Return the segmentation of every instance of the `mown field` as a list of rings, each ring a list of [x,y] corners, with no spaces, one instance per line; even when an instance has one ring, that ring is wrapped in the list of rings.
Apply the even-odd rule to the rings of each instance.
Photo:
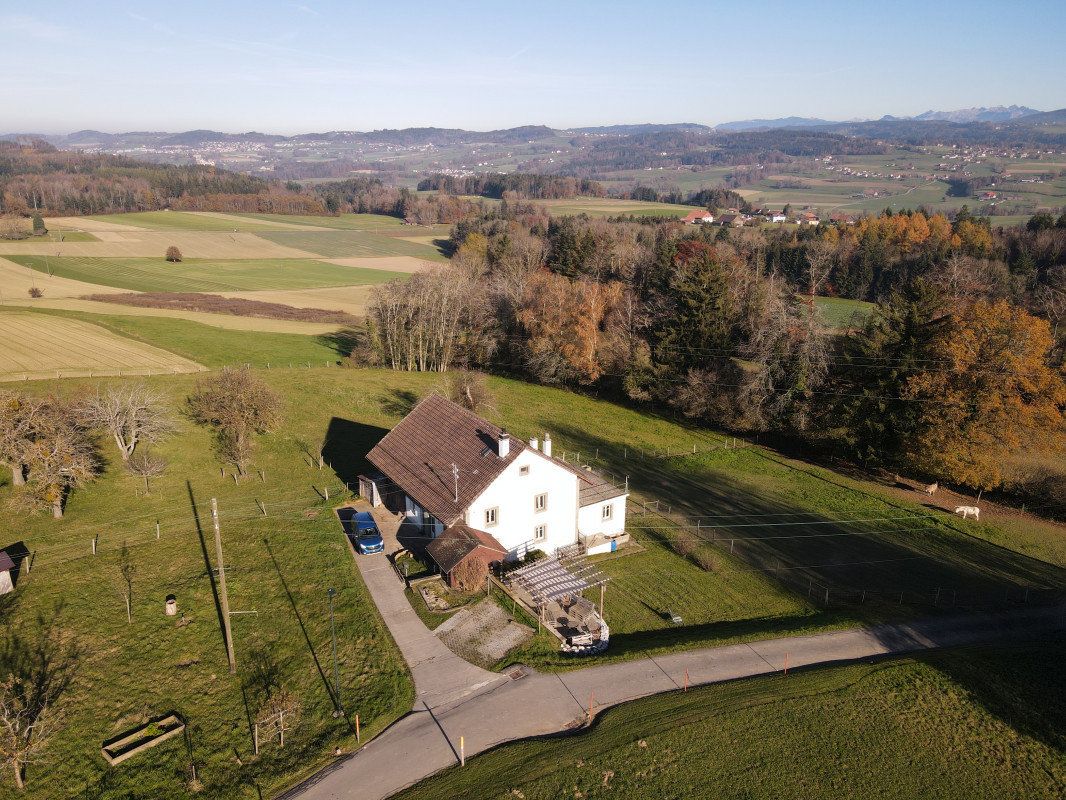
[[[135,291],[174,292],[209,292],[251,290],[274,290],[374,284],[406,276],[402,273],[338,265],[307,259],[242,259],[236,260],[188,259],[176,264],[160,258],[107,258],[10,255],[8,260],[50,275]]]
[[[233,231],[240,227],[239,223],[227,216],[207,213],[167,211],[149,211],[90,216],[86,218],[92,220],[154,230],[215,231]],[[253,218],[249,218],[245,224],[254,229],[262,229],[270,227]]]
[[[311,338],[218,330],[177,319],[99,318],[98,323],[136,339],[158,341],[209,366],[268,352],[279,361],[257,373],[285,399],[282,425],[260,441],[251,478],[238,485],[219,472],[207,432],[178,415],[178,433],[156,448],[170,465],[146,497],[138,480],[123,473],[108,442],[100,442],[110,465],[103,478],[72,496],[65,521],[14,516],[9,537],[36,553],[32,574],[20,576],[13,606],[2,613],[9,628],[25,631],[42,608],[85,647],[82,671],[68,698],[71,720],[46,763],[30,771],[34,797],[185,797],[185,770],[193,760],[210,797],[263,797],[322,763],[334,746],[351,746],[351,731],[328,715],[329,640],[325,588],[336,586],[341,601],[337,617],[343,700],[373,733],[410,704],[410,690],[332,519],[330,507],[366,467],[365,454],[427,392],[446,389],[447,376],[327,367],[277,368],[284,355],[316,341]],[[917,535],[838,520],[884,516],[891,501],[872,487],[756,448],[722,449],[725,438],[651,414],[565,391],[493,378],[496,410],[489,415],[522,436],[551,430],[559,454],[630,476],[633,508],[653,498],[672,506],[668,518],[634,513],[628,524],[640,547],[602,563],[609,575],[606,616],[614,632],[609,659],[732,641],[822,630],[877,618],[936,612],[909,600],[902,607],[868,606],[824,609],[784,581],[774,562],[758,563],[719,548],[716,568],[705,572],[669,548],[684,514],[725,515],[717,523],[746,525],[744,536],[777,536],[782,519],[805,521],[789,554],[812,568],[832,551],[841,581],[874,575],[890,585],[925,586],[928,581],[1015,583],[1060,581],[1061,570],[1015,552],[1037,544],[1033,555],[1050,559],[1063,528],[1017,530],[993,515],[963,529],[939,524],[940,513],[914,505],[905,512],[922,518]],[[253,759],[244,695],[262,662],[302,696],[306,713],[282,752],[273,748]],[[232,608],[259,612],[234,618],[240,673],[228,676],[207,566],[197,524],[211,495],[220,499]],[[113,770],[98,755],[100,740],[146,716],[174,709],[190,719],[190,739],[174,741]],[[116,558],[125,540],[135,565],[134,623],[126,624]],[[513,658],[548,669],[567,667],[542,636]],[[147,377],[179,410],[196,376]],[[908,558],[857,573],[851,562],[876,559],[889,543],[922,560]],[[181,629],[162,614],[162,599],[173,592],[191,623]],[[27,390],[73,392],[99,381],[30,382]],[[827,536],[817,520],[830,518],[841,532],[879,530],[879,536]],[[667,622],[666,611],[682,615],[682,626]],[[321,451],[328,467],[315,469],[314,456]],[[331,486],[329,504],[313,491]],[[11,491],[2,477],[0,504]],[[1003,546],[993,547],[982,538],[995,535]],[[254,501],[267,504],[265,518]]]
[[[212,368],[238,364],[248,364],[262,368],[286,366],[315,366],[334,365],[349,352],[348,342],[343,332],[318,335],[267,332],[258,330],[221,329],[200,322],[173,317],[89,313],[71,310],[42,308],[34,311],[33,316],[56,321],[48,324],[62,327],[66,320],[80,320],[111,332],[130,344],[142,343],[183,357]]]
[[[602,713],[589,731],[572,736],[512,743],[467,761],[466,768],[452,768],[397,796],[399,800],[427,800],[445,797],[552,799],[562,798],[618,798],[629,800],[708,797],[776,800],[781,797],[814,798],[1060,798],[1066,782],[1066,739],[1060,722],[1066,713],[1066,674],[1059,667],[1066,645],[1061,641],[1025,646],[948,651],[911,658],[820,669],[734,682],[640,700]]]
[[[126,338],[100,326],[76,319],[58,319],[39,314],[6,310],[0,310],[0,337],[5,343],[0,352],[0,381],[22,380],[77,375],[151,374],[200,371],[201,366],[194,361],[150,344]]]

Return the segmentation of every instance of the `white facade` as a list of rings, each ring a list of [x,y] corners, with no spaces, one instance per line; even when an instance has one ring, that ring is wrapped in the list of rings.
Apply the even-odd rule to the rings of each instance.
[[[607,536],[617,535],[623,533],[625,528],[625,516],[627,496],[621,496],[579,508],[578,527],[581,536],[588,537],[600,534]],[[605,516],[605,509],[609,509],[609,515]]]
[[[534,449],[526,448],[467,509],[464,520],[470,527],[490,533],[514,557],[524,556],[526,547],[550,552],[577,542],[579,482],[576,475]],[[537,496],[543,496],[542,508],[538,508]],[[487,515],[495,508],[495,522]],[[542,525],[544,534],[538,539],[538,530]]]

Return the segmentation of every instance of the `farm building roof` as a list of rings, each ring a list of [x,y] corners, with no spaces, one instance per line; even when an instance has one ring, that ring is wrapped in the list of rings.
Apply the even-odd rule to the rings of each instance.
[[[443,572],[448,573],[479,547],[483,547],[500,554],[501,558],[507,554],[507,550],[492,536],[486,532],[472,528],[462,522],[451,525],[439,536],[431,541],[426,550]]]
[[[511,436],[509,454],[502,458],[498,455],[498,438],[502,429],[439,395],[433,394],[423,400],[367,454],[367,459],[435,518],[448,525],[459,519],[467,508],[527,446],[519,439]],[[459,468],[457,499],[452,463]]]
[[[0,571],[8,571],[14,568],[15,564],[9,554],[5,551],[0,551]]]

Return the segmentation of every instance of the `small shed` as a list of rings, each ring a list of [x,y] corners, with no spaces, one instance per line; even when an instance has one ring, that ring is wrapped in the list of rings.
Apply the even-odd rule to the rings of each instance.
[[[472,559],[479,560],[483,572],[487,573],[492,564],[504,560],[508,551],[490,534],[473,528],[461,522],[457,522],[446,529],[427,546],[427,552],[437,565],[449,586],[457,588],[457,574],[459,566]]]
[[[12,572],[15,568],[14,562],[9,554],[5,551],[0,551],[0,595],[8,593],[14,590],[14,585]]]

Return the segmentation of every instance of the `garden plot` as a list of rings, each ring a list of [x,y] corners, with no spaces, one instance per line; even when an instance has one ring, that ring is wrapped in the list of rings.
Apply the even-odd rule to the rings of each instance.
[[[0,312],[0,337],[6,344],[0,352],[0,380],[38,379],[65,376],[156,374],[200,371],[204,368],[195,362],[149,345],[118,336],[101,327],[80,321],[56,316],[21,312]]]
[[[452,651],[469,661],[484,666],[489,667],[502,659],[512,650],[532,638],[534,633],[531,628],[513,621],[503,609],[491,600],[485,599],[475,604],[466,606],[437,628],[435,632]]]

